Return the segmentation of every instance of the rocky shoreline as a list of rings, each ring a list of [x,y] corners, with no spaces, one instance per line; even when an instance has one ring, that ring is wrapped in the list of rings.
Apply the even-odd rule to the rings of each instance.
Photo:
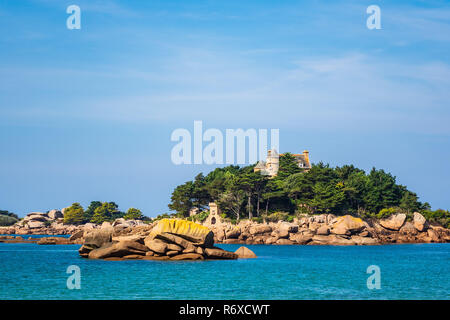
[[[117,235],[113,226],[104,223],[100,229],[94,229],[83,233],[83,246],[78,250],[81,257],[92,259],[117,260],[170,260],[174,261],[187,260],[224,259],[231,260],[241,258],[256,258],[256,256],[250,249],[243,247],[239,248],[236,252],[231,252],[214,246],[214,235],[210,229],[206,227],[196,223],[184,220],[170,219],[162,219],[155,225],[150,228],[142,228],[140,232],[126,235]]]
[[[261,223],[245,220],[236,225],[230,223],[204,224],[213,232],[214,243],[235,244],[310,245],[368,245],[406,243],[441,243],[450,242],[450,230],[441,226],[428,223],[420,213],[414,212],[412,219],[407,219],[406,215],[401,213],[393,215],[387,219],[365,220],[348,215],[336,217],[330,214],[307,216],[296,219],[292,222]],[[110,228],[112,238],[127,237],[135,238],[148,235],[158,222],[147,224],[138,220],[131,220],[117,219],[111,224],[106,222],[101,226],[90,223],[78,226],[72,225],[64,225],[62,221],[62,211],[53,210],[48,213],[31,213],[19,224],[9,227],[0,227],[0,234],[6,234],[11,236],[0,236],[0,242],[35,242],[39,244],[83,244],[86,237],[89,232],[106,228]],[[33,238],[32,235],[71,235],[70,238],[55,237]],[[31,235],[27,238],[22,236]]]
[[[386,219],[362,221],[364,220],[348,215],[343,216],[325,215],[306,216],[291,223],[285,222],[262,224],[255,224],[251,222],[243,222],[237,225],[223,224],[211,227],[218,243],[239,244],[315,245],[370,245],[404,243],[441,243],[450,242],[450,230],[438,225],[429,224],[420,213],[415,212],[412,221],[408,221],[406,214],[396,214]]]

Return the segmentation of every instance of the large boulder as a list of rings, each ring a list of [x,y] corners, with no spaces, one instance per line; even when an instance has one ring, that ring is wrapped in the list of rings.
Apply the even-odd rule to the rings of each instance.
[[[246,247],[243,246],[241,247],[235,251],[235,254],[237,254],[238,258],[257,258],[256,254],[251,250]]]
[[[106,221],[104,221],[101,226],[100,228],[103,229],[109,229],[109,230],[113,229],[113,228],[110,222]]]
[[[97,229],[85,230],[84,233],[84,240],[85,238],[84,244],[94,245],[98,248],[102,246],[104,244],[112,241],[112,230],[108,228],[104,228],[106,229]]]
[[[137,234],[132,234],[115,236],[113,233],[112,241],[122,241],[126,240],[140,242],[138,243],[144,244],[145,236],[144,236]]]
[[[406,220],[406,214],[400,213],[402,214],[395,214],[391,216],[387,219],[383,219],[378,222],[382,225],[381,226],[389,230],[391,230],[398,231],[403,225]]]
[[[428,236],[431,240],[433,242],[440,242],[440,237],[438,232],[434,229],[428,229],[427,232]]]
[[[344,215],[346,216],[337,217],[334,221],[334,223],[332,227],[331,232],[338,235],[349,235],[360,231],[364,229],[365,225],[362,219],[354,217],[349,215]]]
[[[316,234],[319,235],[328,235],[330,232],[330,228],[326,225],[324,225],[320,227],[316,230]]]
[[[44,213],[33,212],[33,213],[28,214],[25,218],[24,216],[24,221],[39,221],[44,222],[49,220],[46,214]]]
[[[121,224],[123,224],[127,221],[123,218],[119,218],[115,220],[114,221],[112,224],[113,227],[117,226]]]
[[[426,231],[426,230],[428,227],[427,221],[426,221],[425,217],[418,212],[414,212],[413,217],[413,222],[414,226],[419,232]]]
[[[55,220],[59,218],[63,218],[63,215],[61,211],[54,209],[55,210],[51,210],[48,212],[48,216],[51,220]]]
[[[168,233],[163,232],[161,233],[155,235],[157,236],[150,235],[144,239],[145,243],[154,240],[161,240],[167,243],[171,243],[176,244],[180,246],[184,249],[194,249],[195,252],[194,244],[190,242],[184,238],[180,237],[180,236]]]
[[[414,225],[410,222],[405,222],[403,226],[400,228],[399,232],[404,235],[416,235],[418,232]]]
[[[194,244],[206,247],[211,247],[214,243],[214,235],[212,231],[208,228],[199,224],[189,221],[185,220],[169,219],[161,219],[158,223],[151,231],[149,237],[155,238],[159,235],[164,233],[168,234],[172,234],[185,239],[190,242]]]
[[[31,220],[33,221],[28,221],[26,225],[29,229],[34,229],[41,228],[45,227],[45,223],[41,221]]]
[[[146,247],[150,249],[152,251],[159,254],[164,254],[167,250],[168,252],[168,244],[158,239],[156,239],[146,238],[144,241]]]
[[[122,241],[114,243],[113,242],[107,243],[100,247],[91,251],[88,256],[91,259],[103,259],[111,257],[124,257],[130,255],[140,255],[145,256],[146,252],[149,251],[147,247],[137,242],[133,241]]]
[[[76,232],[71,235],[69,239],[70,241],[74,241],[80,239],[82,239],[84,234],[84,231],[82,230],[80,230]]]
[[[282,222],[278,227],[279,232],[282,233],[294,233],[298,232],[298,225],[292,223]]]
[[[267,233],[271,233],[272,231],[272,227],[268,225],[264,224],[260,224],[250,227],[249,232],[251,235],[255,235]]]
[[[123,228],[139,226],[140,225],[144,225],[144,222],[140,220],[126,220],[123,218],[119,218],[115,220],[114,221],[112,224],[113,227],[117,227],[119,226]]]
[[[289,238],[292,241],[297,244],[303,245],[308,243],[312,240],[313,234],[305,233],[299,233],[295,234],[291,234]]]
[[[83,234],[84,242],[83,246],[79,250],[79,254],[83,257],[88,257],[89,253],[93,250],[101,247],[106,244],[111,243],[112,239],[112,232],[113,232],[112,228],[107,228],[101,229],[86,229]]]

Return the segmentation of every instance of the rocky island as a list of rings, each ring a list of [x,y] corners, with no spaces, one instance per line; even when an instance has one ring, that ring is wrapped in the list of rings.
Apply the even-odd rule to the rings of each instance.
[[[114,229],[111,225],[105,224],[99,229],[93,229],[83,233],[83,245],[79,250],[80,256],[91,259],[120,260],[136,259],[153,260],[189,260],[222,259],[252,258],[257,257],[249,249],[242,247],[235,252],[230,252],[214,246],[214,233],[208,228],[196,223],[184,220],[168,219],[162,219],[155,225],[144,228],[140,228],[138,232],[126,232],[122,236],[120,231],[116,234]]]
[[[213,243],[236,244],[299,245],[369,245],[403,243],[437,243],[450,241],[450,211],[439,209],[433,211],[428,203],[419,201],[419,196],[396,182],[395,177],[383,170],[373,169],[368,173],[351,165],[333,168],[322,163],[310,164],[308,151],[301,154],[284,154],[279,156],[270,152],[266,162],[244,167],[230,166],[213,170],[205,177],[201,172],[194,179],[176,187],[173,192],[168,206],[174,213],[162,214],[154,218],[145,217],[139,209],[129,208],[127,212],[121,212],[115,202],[92,201],[85,210],[78,202],[64,209],[44,212],[31,212],[22,219],[7,211],[3,211],[3,221],[12,221],[12,225],[0,228],[0,242],[36,242],[40,244],[82,244],[80,253],[83,257],[114,259],[122,258],[173,259],[237,258],[234,254],[215,248]],[[60,237],[33,238],[23,239],[22,235],[71,235],[69,239]]]

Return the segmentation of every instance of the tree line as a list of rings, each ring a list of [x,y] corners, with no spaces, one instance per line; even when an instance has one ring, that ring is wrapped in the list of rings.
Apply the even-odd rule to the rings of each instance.
[[[91,223],[100,224],[106,221],[111,222],[119,218],[123,218],[127,220],[144,220],[149,219],[142,214],[141,210],[134,208],[130,208],[125,212],[120,211],[118,205],[114,202],[108,202],[92,201],[86,210],[78,203],[74,203],[64,211],[64,224],[73,224],[77,225],[87,223]]]
[[[317,214],[328,213],[338,215],[349,214],[364,217],[375,216],[384,208],[395,208],[403,212],[425,211],[431,212],[429,204],[420,202],[416,193],[409,190],[404,186],[396,183],[396,177],[382,170],[373,168],[368,173],[351,165],[345,165],[341,167],[332,167],[323,163],[313,164],[311,169],[307,170],[300,168],[292,154],[287,153],[280,156],[278,175],[272,178],[253,171],[255,165],[241,167],[232,165],[221,168],[217,168],[205,176],[201,172],[194,179],[176,187],[171,195],[171,203],[167,206],[181,216],[188,217],[191,208],[196,207],[202,210],[207,208],[209,202],[216,202],[227,217],[238,220],[244,217],[251,219],[255,217],[267,216],[279,212],[285,212],[289,215],[302,213],[311,214]]]
[[[19,217],[14,213],[10,212],[6,210],[0,210],[0,226],[9,226],[15,224],[18,220],[19,222]]]

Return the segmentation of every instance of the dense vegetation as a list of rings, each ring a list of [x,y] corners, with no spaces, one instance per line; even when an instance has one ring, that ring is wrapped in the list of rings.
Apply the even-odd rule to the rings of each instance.
[[[141,220],[147,220],[148,218],[144,216],[140,210],[135,208],[130,208],[125,212],[118,211],[118,205],[113,202],[108,202],[92,201],[85,211],[79,203],[75,203],[65,210],[64,217],[64,224],[82,224],[90,222],[93,223],[100,224],[106,221],[111,222],[119,218]]]
[[[350,214],[363,217],[377,217],[382,209],[394,207],[396,212],[411,213],[415,211],[427,212],[429,219],[434,220],[437,213],[430,210],[429,204],[420,202],[416,193],[408,190],[406,186],[397,184],[394,176],[382,170],[373,169],[368,173],[351,165],[333,168],[322,163],[314,164],[310,170],[306,171],[298,167],[293,156],[288,153],[280,156],[280,168],[277,176],[271,179],[253,170],[254,165],[244,167],[230,166],[216,169],[205,176],[201,174],[197,175],[193,181],[189,181],[177,187],[173,191],[169,208],[178,214],[187,217],[191,208],[196,207],[201,210],[208,206],[209,202],[215,201],[228,218],[238,220],[243,217],[253,218],[258,217],[264,217],[269,220],[290,220],[297,214],[316,214],[329,213],[337,215]],[[448,219],[448,210],[439,213],[442,219]]]
[[[15,224],[19,219],[17,215],[8,211],[2,210],[0,210],[0,226],[9,226]]]

